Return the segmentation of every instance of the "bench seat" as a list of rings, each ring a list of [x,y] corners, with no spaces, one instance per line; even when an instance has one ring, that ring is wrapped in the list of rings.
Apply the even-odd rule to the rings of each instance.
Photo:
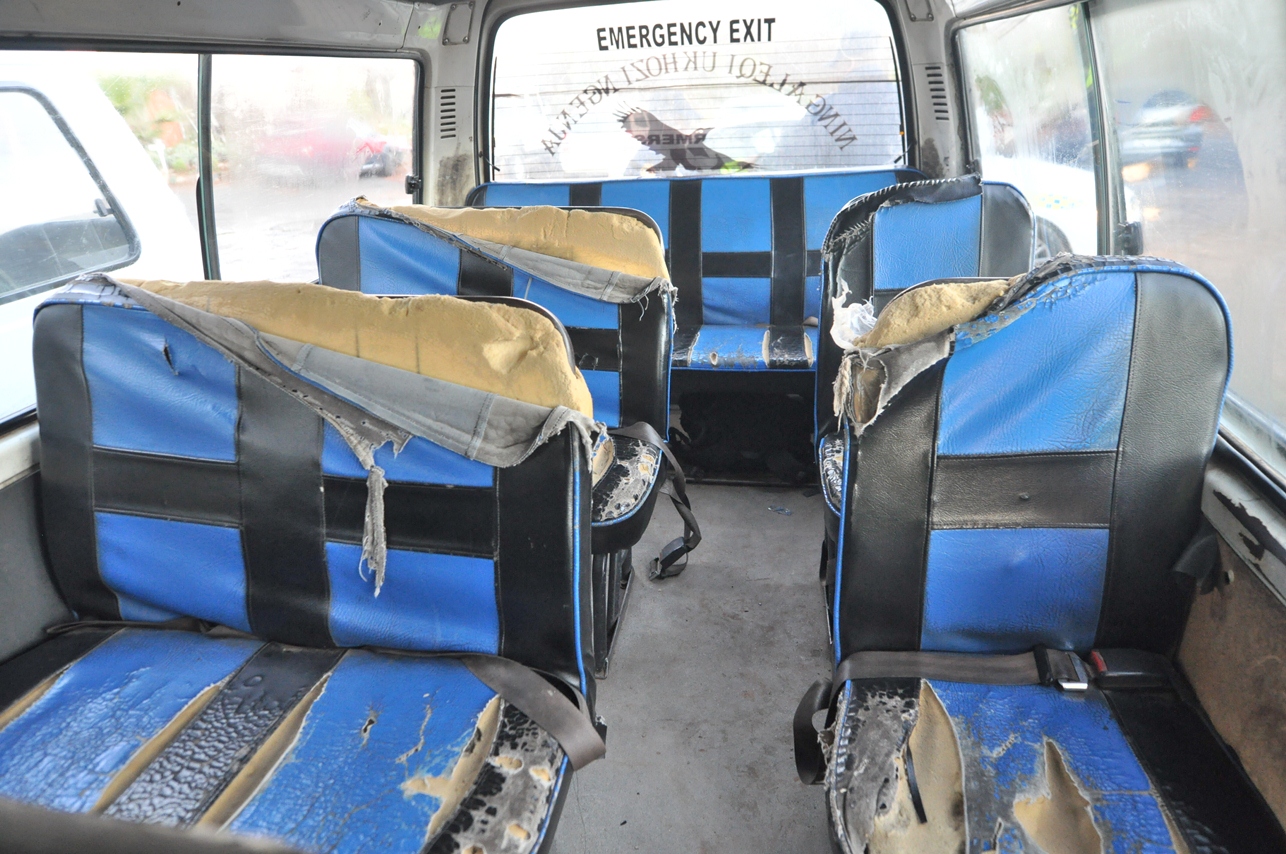
[[[822,289],[821,248],[832,219],[852,198],[922,176],[913,170],[884,167],[844,172],[801,175],[693,177],[570,183],[488,183],[475,188],[467,201],[476,206],[574,205],[632,208],[647,214],[660,225],[672,280],[677,288],[675,341],[672,365],[677,370],[764,372],[815,370]]]

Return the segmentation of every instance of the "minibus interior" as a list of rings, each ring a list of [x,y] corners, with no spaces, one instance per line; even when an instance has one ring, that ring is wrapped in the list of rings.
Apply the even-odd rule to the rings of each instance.
[[[915,854],[1286,853],[1286,3],[1258,0],[11,0],[0,4],[0,852],[406,852],[410,854],[596,854],[618,852]]]

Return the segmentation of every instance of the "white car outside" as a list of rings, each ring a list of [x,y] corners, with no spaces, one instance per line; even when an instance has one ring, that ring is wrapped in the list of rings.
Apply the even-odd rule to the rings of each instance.
[[[139,256],[131,265],[111,271],[115,275],[142,278],[202,279],[199,238],[179,200],[174,196],[154,163],[94,79],[87,58],[71,53],[48,54],[15,52],[0,53],[0,87],[22,87],[42,94],[62,117],[83,148],[133,228],[139,242]],[[51,294],[50,290],[0,303],[0,412],[0,422],[30,408],[36,401],[31,367],[32,317],[35,308]],[[0,164],[0,197],[6,201],[0,216],[0,233],[22,226],[36,224],[61,214],[45,201],[65,178],[17,163]]]

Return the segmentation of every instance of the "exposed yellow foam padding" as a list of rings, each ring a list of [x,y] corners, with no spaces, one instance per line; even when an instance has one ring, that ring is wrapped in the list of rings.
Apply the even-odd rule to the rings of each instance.
[[[422,222],[469,237],[512,246],[579,263],[647,278],[669,278],[661,242],[655,231],[634,217],[603,211],[564,210],[548,206],[513,208],[438,208],[422,205],[391,207],[393,211]]]
[[[197,281],[184,284],[156,280],[131,283],[148,291],[215,314],[241,320],[256,330],[427,376],[546,407],[565,406],[593,417],[592,399],[581,373],[571,365],[561,333],[548,318],[538,312],[506,305],[467,301],[443,295],[383,298],[311,284],[260,282]]]
[[[949,282],[916,287],[903,292],[890,301],[879,315],[875,326],[865,335],[854,340],[853,346],[862,349],[872,349],[909,344],[922,340],[961,323],[975,319],[997,298],[1005,292],[1009,284],[1008,280],[999,279],[985,282]]]

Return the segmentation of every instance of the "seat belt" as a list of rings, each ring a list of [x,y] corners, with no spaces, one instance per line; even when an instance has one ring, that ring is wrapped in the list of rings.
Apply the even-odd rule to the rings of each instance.
[[[585,697],[573,688],[576,698],[574,702],[533,669],[511,659],[481,654],[460,654],[455,656],[482,682],[526,715],[558,741],[575,771],[606,755],[605,739],[596,726]]]
[[[683,536],[669,542],[649,564],[648,577],[654,580],[670,578],[681,574],[687,564],[687,555],[694,550],[701,541],[701,532],[686,492],[686,479],[682,468],[666,442],[652,426],[646,422],[640,421],[628,426],[609,430],[609,435],[638,439],[658,448],[668,463],[674,493],[664,493],[670,498],[684,525]]]
[[[581,692],[572,686],[566,686],[575,696],[574,700],[559,690],[536,670],[511,659],[486,654],[405,650],[368,646],[360,648],[380,654],[427,658],[449,658],[461,661],[473,675],[537,724],[557,741],[566,754],[575,771],[606,755],[605,739],[592,717],[587,700]],[[55,625],[45,630],[48,635],[58,635],[84,628],[139,628],[178,631],[195,631],[209,636],[267,641],[239,630],[190,617],[182,617],[158,623],[123,620],[84,620]]]

